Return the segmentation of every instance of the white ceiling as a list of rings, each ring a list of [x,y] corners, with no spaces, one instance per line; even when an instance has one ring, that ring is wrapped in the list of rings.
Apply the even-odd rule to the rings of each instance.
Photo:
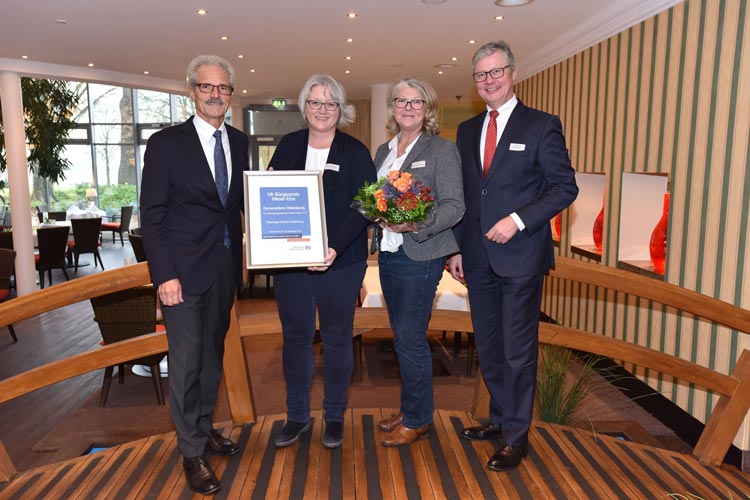
[[[196,54],[215,53],[228,59],[237,70],[235,102],[269,102],[272,97],[295,99],[304,80],[314,72],[330,73],[344,84],[351,98],[368,98],[372,84],[391,83],[402,76],[421,75],[433,83],[441,99],[452,99],[461,94],[467,100],[477,98],[470,78],[472,54],[481,43],[502,38],[511,43],[517,59],[523,78],[657,13],[682,0],[537,0],[526,7],[498,8],[492,0],[448,0],[441,5],[431,5],[419,0],[2,0],[0,11],[0,68],[25,74],[117,83],[143,88],[183,91],[186,65]],[[435,64],[457,64],[438,76]],[[207,16],[196,15],[198,8],[207,9]],[[346,16],[351,10],[359,15],[353,20]],[[493,19],[497,15],[505,16],[500,22]]]

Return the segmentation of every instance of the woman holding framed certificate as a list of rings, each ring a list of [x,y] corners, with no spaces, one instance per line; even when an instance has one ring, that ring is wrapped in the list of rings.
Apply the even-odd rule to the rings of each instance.
[[[295,170],[322,171],[328,250],[324,266],[280,271],[275,276],[275,292],[283,333],[283,366],[287,389],[287,422],[274,440],[277,447],[290,446],[311,428],[310,411],[310,391],[314,365],[312,345],[316,327],[316,310],[318,316],[323,347],[324,397],[323,403],[326,426],[322,444],[329,449],[341,446],[344,438],[344,413],[347,407],[347,395],[353,367],[352,332],[355,306],[366,268],[368,220],[349,206],[363,183],[375,181],[375,168],[367,148],[358,140],[340,131],[337,127],[354,121],[354,107],[346,102],[345,89],[333,78],[326,75],[313,75],[305,83],[299,95],[299,106],[308,128],[288,134],[282,138],[270,162],[269,170]]]

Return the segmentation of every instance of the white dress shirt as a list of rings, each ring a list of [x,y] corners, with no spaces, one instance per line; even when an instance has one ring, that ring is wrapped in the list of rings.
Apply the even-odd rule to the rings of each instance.
[[[195,115],[193,121],[197,133],[212,175],[215,181],[215,172],[214,151],[216,139],[213,135],[216,130],[221,130],[222,144],[226,160],[228,181],[231,185],[232,173],[231,151],[226,128],[223,122],[220,128],[215,128],[197,115]],[[229,184],[226,189],[229,189]]]

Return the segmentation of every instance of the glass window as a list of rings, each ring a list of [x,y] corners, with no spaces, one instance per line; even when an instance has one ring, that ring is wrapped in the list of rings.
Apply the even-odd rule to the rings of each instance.
[[[195,110],[194,102],[190,98],[189,96],[181,95],[174,95],[175,107],[175,111],[173,121],[173,123],[180,123],[185,121],[194,114]]]
[[[132,90],[128,88],[97,84],[89,84],[89,93],[91,105],[91,123],[133,123],[133,115]]]
[[[139,123],[171,123],[170,114],[170,95],[167,93],[143,90],[137,90],[137,114]]]

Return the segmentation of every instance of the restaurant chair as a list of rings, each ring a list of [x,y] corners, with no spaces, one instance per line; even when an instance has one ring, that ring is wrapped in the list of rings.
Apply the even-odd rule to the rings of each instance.
[[[6,300],[10,294],[10,288],[11,278],[16,252],[5,248],[0,248],[0,302]],[[7,326],[14,342],[18,340],[12,324],[8,324]]]
[[[144,262],[147,260],[143,243],[143,236],[130,231],[128,234],[128,238],[131,244],[132,249],[137,262]]]
[[[156,317],[156,294],[152,285],[132,288],[90,299],[94,314],[103,339],[104,345],[108,345],[155,332],[164,328],[157,328]],[[164,405],[164,395],[161,380],[159,364],[165,352],[118,364],[118,380],[121,385],[124,381],[125,365],[132,365],[137,364],[149,366],[156,397],[159,405]],[[105,368],[104,378],[98,406],[105,406],[111,383],[114,365]]]
[[[131,234],[142,236],[143,234],[143,228],[141,227],[136,227],[129,230],[130,235]]]
[[[11,213],[10,209],[7,209],[3,217],[0,221],[0,226],[4,228],[11,228],[12,226],[12,222]]]
[[[112,221],[102,223],[101,228],[102,232],[107,231],[112,231],[113,239],[113,244],[115,241],[115,234],[119,233],[122,247],[124,246],[123,235],[128,233],[134,207],[132,205],[121,207],[121,212],[119,216],[112,216]]]
[[[68,241],[69,229],[67,226],[49,226],[37,228],[38,252],[35,256],[35,265],[39,275],[40,287],[44,289],[44,272],[47,271],[49,284],[52,285],[52,269],[58,269],[62,270],[66,280],[70,280],[66,270],[66,249]]]
[[[67,212],[63,211],[51,211],[53,212],[48,212],[48,217],[46,217],[50,220],[59,221],[66,221],[67,219]]]
[[[89,253],[94,254],[94,266],[96,266],[97,259],[103,271],[104,269],[103,263],[98,249],[101,245],[99,237],[102,223],[102,219],[98,216],[97,218],[77,219],[71,219],[71,223],[74,241],[68,242],[68,250],[74,256],[75,266],[75,272],[77,272],[80,254]]]
[[[12,235],[12,230],[5,231],[0,228],[0,249],[5,249],[12,250],[14,249]],[[13,277],[14,273],[14,266],[12,266],[10,276]],[[11,286],[15,287],[14,281],[15,280],[11,281]]]

